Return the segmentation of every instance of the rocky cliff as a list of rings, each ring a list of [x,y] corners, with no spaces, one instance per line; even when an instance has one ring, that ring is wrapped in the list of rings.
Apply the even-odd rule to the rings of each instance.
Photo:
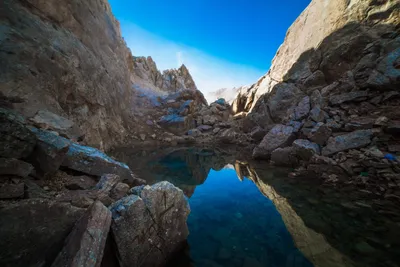
[[[0,67],[0,90],[2,103],[20,112],[29,119],[44,113],[66,118],[70,127],[74,126],[76,139],[83,140],[86,144],[104,149],[132,140],[132,133],[139,134],[138,125],[143,126],[147,118],[139,119],[148,113],[148,108],[157,96],[184,89],[197,90],[196,86],[187,68],[183,64],[179,69],[160,72],[151,58],[133,57],[122,38],[118,21],[114,18],[107,0],[72,1],[6,0],[0,4],[1,35],[0,40],[1,45],[0,54],[2,63]],[[152,132],[151,126],[144,126],[140,131]]]

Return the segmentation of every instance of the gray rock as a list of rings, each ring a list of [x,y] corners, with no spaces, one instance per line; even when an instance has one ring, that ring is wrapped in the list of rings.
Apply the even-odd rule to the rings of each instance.
[[[220,119],[216,116],[212,115],[207,115],[203,117],[202,121],[204,125],[208,125],[212,126],[217,123]]]
[[[302,159],[307,161],[311,159],[311,157],[315,154],[320,155],[321,151],[321,150],[318,144],[310,142],[309,140],[303,139],[297,139],[292,143],[293,149],[295,154]]]
[[[311,88],[315,87],[322,86],[326,85],[325,76],[323,72],[319,70],[318,70],[311,75],[305,80],[304,85],[307,88]]]
[[[24,183],[20,183],[16,184],[2,184],[0,187],[0,199],[10,199],[23,198],[24,196]]]
[[[325,125],[330,128],[333,132],[337,132],[338,131],[342,128],[342,124],[339,123],[332,119],[327,119],[327,121]]]
[[[111,191],[121,180],[121,179],[118,175],[112,174],[106,174],[102,175],[100,180],[95,187],[99,190],[107,194],[108,195]]]
[[[310,112],[310,117],[313,121],[318,122],[324,122],[326,118],[328,116],[317,104]]]
[[[96,184],[96,182],[93,178],[86,176],[74,176],[66,175],[65,187],[70,190],[85,190],[93,188]]]
[[[295,155],[295,153],[293,147],[287,147],[283,148],[278,148],[271,152],[271,160],[275,165],[280,166],[294,166],[298,164],[298,161]]]
[[[69,149],[62,163],[62,166],[91,175],[100,176],[106,173],[115,174],[119,175],[122,180],[127,180],[131,182],[136,182],[134,175],[126,164],[114,160],[102,152],[92,147],[84,146],[74,143],[67,139],[47,131],[40,130],[32,127],[31,130],[42,142],[48,143],[49,146],[55,147],[60,149],[64,148],[68,143]]]
[[[20,201],[15,203],[8,203],[0,208],[0,266],[19,266],[23,267],[28,266],[50,266],[62,247],[63,242],[70,232],[76,221],[80,218],[84,211],[83,209],[76,208],[68,204],[42,199],[32,199]]]
[[[111,190],[110,194],[110,197],[115,200],[118,200],[126,196],[130,189],[129,185],[128,185],[124,183],[119,183]]]
[[[332,133],[332,130],[323,123],[319,122],[308,134],[307,137],[313,142],[322,146],[323,144],[324,146],[327,140],[328,140]]]
[[[329,156],[338,152],[347,150],[355,148],[360,148],[370,144],[372,135],[373,135],[373,130],[358,130],[347,134],[329,138],[327,146],[322,149],[322,156]]]
[[[146,185],[140,185],[142,186],[137,186],[133,187],[129,190],[129,194],[131,194],[140,196],[141,193],[145,186]]]
[[[69,150],[71,142],[67,139],[63,139],[55,134],[48,135],[42,134],[38,134],[37,137],[38,141],[29,159],[34,165],[38,171],[40,171],[42,175],[55,173],[59,169],[63,162]],[[36,128],[31,128],[33,132],[37,132]]]
[[[141,266],[145,267],[150,266],[164,266],[169,258],[176,252],[180,250],[188,234],[188,230],[186,222],[190,209],[182,191],[168,182],[161,182],[151,186],[146,186],[141,190],[140,195],[131,195],[120,200],[115,203],[110,207],[113,217],[112,230],[118,252],[121,266]]]
[[[288,124],[287,122],[287,125],[293,127],[293,131],[297,133],[298,131],[299,133],[299,131],[304,124],[302,122],[291,120],[291,122],[290,120]]]
[[[253,140],[254,140],[258,142],[262,140],[263,138],[267,133],[267,131],[259,126],[257,126],[251,131],[250,136]]]
[[[273,88],[270,94],[268,102],[268,106],[270,111],[270,115],[273,120],[277,121],[281,121],[284,117],[289,109],[294,108],[299,100],[304,97],[304,93],[294,85],[289,83],[279,83]]]
[[[34,124],[36,126],[48,130],[52,130],[57,132],[61,135],[74,140],[79,140],[83,135],[80,129],[71,121],[65,118],[51,112],[47,110],[39,110],[34,117],[30,119]]]
[[[200,130],[198,129],[192,129],[187,132],[187,133],[189,136],[196,137],[200,136],[202,134]]]
[[[366,117],[361,117],[359,118],[353,119],[348,123],[345,124],[344,129],[347,131],[353,131],[357,130],[368,129],[373,128],[373,124],[374,125],[376,120],[374,118]]]
[[[212,130],[213,127],[209,125],[201,125],[196,128],[202,132],[206,132]]]
[[[18,114],[17,114],[12,111],[0,108],[0,157],[15,158],[19,159],[20,158],[28,157],[33,150],[36,143],[36,139],[34,134],[26,127],[24,118]]]
[[[66,240],[64,246],[51,266],[54,267],[66,266],[75,267],[85,266],[100,267],[108,233],[110,229],[111,221],[111,213],[101,202],[96,201],[88,210],[82,218],[78,221]]]
[[[301,120],[306,117],[309,114],[310,110],[310,98],[307,96],[305,96],[299,103],[295,109],[295,113],[294,111],[295,116],[294,120]]]
[[[311,107],[313,108],[317,106],[321,107],[325,107],[326,105],[326,104],[323,97],[322,96],[319,90],[314,90],[311,95],[310,97],[311,103]]]
[[[32,165],[26,162],[17,159],[9,158],[0,158],[0,175],[13,175],[18,176],[24,178],[28,176],[34,169]]]
[[[400,71],[398,68],[399,64],[400,52],[400,48],[397,48],[389,53],[382,59],[378,65],[376,70],[372,72],[367,82],[367,86],[377,89],[382,90],[390,90],[392,89],[397,90],[400,83]]]
[[[293,127],[284,125],[278,124],[266,135],[258,146],[254,148],[253,153],[253,158],[260,159],[268,159],[273,151],[278,148],[289,146],[291,145],[295,138],[294,131]]]
[[[361,101],[365,100],[368,95],[368,92],[366,91],[354,91],[352,92],[346,93],[338,95],[334,95],[329,98],[330,103],[333,105],[337,105],[348,102],[355,101]]]

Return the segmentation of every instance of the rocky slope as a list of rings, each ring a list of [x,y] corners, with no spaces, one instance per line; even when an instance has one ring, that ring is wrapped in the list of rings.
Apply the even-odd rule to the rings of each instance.
[[[279,49],[268,73],[255,84],[239,93],[232,106],[233,111],[246,117],[241,121],[242,130],[253,136],[257,134],[263,136],[253,151],[253,158],[271,160],[276,164],[290,166],[302,166],[292,176],[315,175],[331,182],[344,181],[352,181],[381,196],[392,197],[400,195],[399,164],[396,158],[400,154],[399,117],[400,95],[398,91],[400,83],[400,3],[396,1],[350,1],[334,0],[328,1],[314,0],[289,29],[284,42]]]
[[[141,130],[152,134],[158,130],[146,124],[146,116],[154,101],[159,96],[185,89],[190,90],[198,90],[187,68],[183,64],[179,69],[160,72],[151,58],[133,57],[121,36],[119,24],[114,17],[107,0],[73,1],[41,1],[37,0],[19,1],[6,0],[1,3],[0,16],[2,27],[0,56],[2,61],[0,75],[1,83],[0,87],[1,99],[28,119],[33,118],[42,112],[49,112],[68,119],[70,126],[74,124],[75,134],[73,138],[83,140],[85,144],[104,149],[120,144],[125,144],[141,134],[136,130],[138,125],[143,126]]]

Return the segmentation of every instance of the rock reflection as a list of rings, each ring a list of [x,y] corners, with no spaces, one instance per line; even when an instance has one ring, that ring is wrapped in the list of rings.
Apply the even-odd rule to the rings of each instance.
[[[242,182],[246,177],[255,183],[261,193],[272,201],[280,215],[296,246],[308,260],[318,267],[355,266],[365,267],[388,266],[397,266],[400,261],[400,220],[399,205],[383,199],[372,198],[367,191],[355,188],[351,185],[334,188],[333,186],[320,184],[315,180],[287,178],[288,170],[270,167],[265,163],[250,162],[235,160],[241,158],[234,152],[229,151],[192,148],[176,148],[168,150],[137,152],[120,151],[113,154],[120,160],[126,162],[137,175],[151,183],[167,179],[183,190],[188,197],[192,196],[196,186],[203,184],[211,169],[220,170],[229,164],[233,165],[237,175]]]

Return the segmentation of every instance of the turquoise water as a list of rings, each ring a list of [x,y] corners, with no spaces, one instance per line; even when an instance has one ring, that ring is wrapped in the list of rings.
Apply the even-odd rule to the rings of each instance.
[[[223,169],[219,171],[210,170],[206,180],[202,185],[196,187],[194,193],[189,200],[191,211],[188,220],[190,234],[188,240],[190,248],[190,257],[196,266],[239,266],[254,267],[263,266],[278,267],[282,266],[289,267],[304,267],[313,266],[301,253],[295,246],[291,236],[287,230],[281,216],[276,209],[271,200],[262,195],[255,184],[246,178],[241,181],[238,177],[234,169]]]

